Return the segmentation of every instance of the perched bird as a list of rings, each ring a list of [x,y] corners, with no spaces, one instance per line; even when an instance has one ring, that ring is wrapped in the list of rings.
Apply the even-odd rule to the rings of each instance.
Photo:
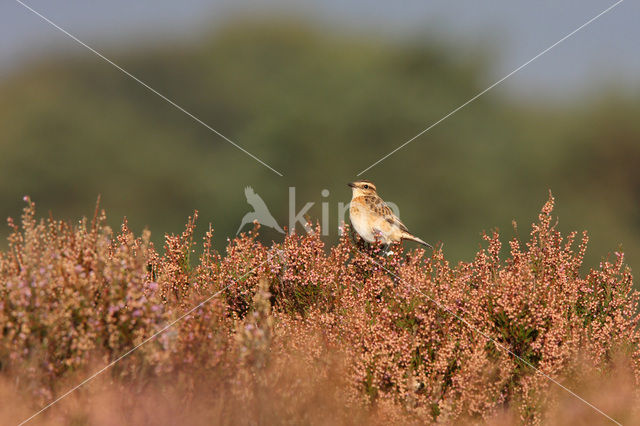
[[[367,242],[372,243],[377,240],[386,245],[396,242],[400,242],[405,239],[414,241],[433,249],[433,247],[421,239],[411,234],[405,225],[395,216],[390,208],[380,197],[377,193],[375,185],[371,182],[367,180],[360,180],[348,184],[352,189],[352,198],[349,211],[352,224],[357,233]]]

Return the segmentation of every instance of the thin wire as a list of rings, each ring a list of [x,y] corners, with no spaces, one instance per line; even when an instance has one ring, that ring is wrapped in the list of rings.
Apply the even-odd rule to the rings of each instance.
[[[198,304],[181,316],[167,325],[163,328],[107,365],[71,389],[47,405],[19,424],[21,426],[25,424],[78,389],[89,382],[102,373],[135,351],[142,346],[155,338],[205,304],[240,280],[252,273],[270,260],[268,259],[263,262],[245,274],[238,278],[233,282],[221,289]]]
[[[269,169],[281,177],[284,175],[253,154],[224,135],[199,118],[140,79],[102,54],[98,51],[76,37],[31,7],[20,0],[14,0],[18,3],[63,33],[111,65],[141,85],[167,102],[171,105],[191,118],[217,135]]]
[[[535,56],[499,80],[447,114],[443,117],[407,141],[372,164],[368,167],[357,174],[359,176],[377,165],[419,137],[477,99],[531,63],[593,22],[610,11],[625,0],[618,0],[618,1],[565,36],[539,53]]]
[[[479,334],[519,360],[534,370],[539,374],[546,378],[586,404],[599,413],[616,424],[621,426],[621,423],[620,423],[580,396],[545,373],[535,367],[530,363],[488,335],[476,328],[466,319],[458,315],[450,309],[443,305],[433,298],[424,293],[384,266],[375,260],[372,256],[367,253],[359,251],[371,259],[371,261],[379,266],[387,272],[402,281],[408,284],[410,288],[424,296],[432,302],[439,308],[449,313],[466,325],[473,331]],[[460,308],[466,315],[468,312],[462,308]]]

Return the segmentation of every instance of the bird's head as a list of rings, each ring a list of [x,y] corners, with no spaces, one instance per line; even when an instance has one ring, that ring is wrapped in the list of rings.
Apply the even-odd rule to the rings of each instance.
[[[376,188],[374,184],[370,181],[366,180],[360,180],[352,182],[347,184],[352,188],[352,193],[354,198],[359,196],[372,195],[376,195]]]

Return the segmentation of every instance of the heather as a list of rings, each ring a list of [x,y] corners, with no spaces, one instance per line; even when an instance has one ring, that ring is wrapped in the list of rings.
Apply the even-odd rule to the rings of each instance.
[[[105,372],[39,416],[33,422],[90,424],[137,423],[171,424],[181,420],[194,424],[284,424],[438,423],[561,424],[574,419],[603,422],[607,419],[548,379],[561,383],[622,423],[638,422],[636,386],[640,378],[637,294],[622,252],[613,253],[593,269],[582,265],[588,242],[587,233],[562,235],[553,214],[554,200],[550,195],[526,239],[515,238],[505,244],[497,231],[487,232],[472,262],[449,263],[442,243],[433,252],[397,246],[384,256],[380,247],[364,245],[345,224],[340,240],[332,247],[323,243],[319,226],[308,226],[308,234],[293,234],[267,246],[258,239],[259,226],[232,240],[218,253],[211,242],[214,231],[209,225],[201,242],[196,238],[197,212],[190,217],[182,234],[166,235],[163,249],[155,246],[148,231],[136,237],[125,220],[118,231],[110,229],[99,207],[92,217],[73,224],[52,219],[37,220],[34,203],[28,198],[20,221],[9,220],[8,249],[0,253],[0,395],[13,403],[0,408],[0,417],[13,422],[21,421],[107,364],[141,345]]]

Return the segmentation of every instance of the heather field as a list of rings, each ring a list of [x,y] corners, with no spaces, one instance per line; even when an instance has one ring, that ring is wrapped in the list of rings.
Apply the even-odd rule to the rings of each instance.
[[[193,237],[198,213],[190,217],[181,235],[166,235],[163,249],[154,246],[148,231],[134,236],[125,221],[117,231],[106,225],[105,213],[97,207],[94,217],[73,224],[52,218],[37,220],[35,204],[27,198],[21,220],[9,220],[8,248],[0,253],[0,418],[3,424],[19,424],[59,397],[63,398],[30,420],[30,424],[110,425],[117,424],[411,424],[439,423],[538,424],[583,424],[640,423],[636,386],[640,377],[637,294],[622,253],[613,253],[595,269],[582,266],[588,240],[587,233],[560,235],[553,212],[554,200],[550,195],[533,226],[514,226],[518,238],[504,242],[497,232],[488,232],[472,262],[448,263],[445,243],[432,252],[399,247],[386,256],[356,240],[347,225],[337,245],[325,246],[317,226],[307,235],[294,234],[268,246],[256,239],[259,227],[232,240],[220,254],[212,248],[210,225],[202,242]]]

